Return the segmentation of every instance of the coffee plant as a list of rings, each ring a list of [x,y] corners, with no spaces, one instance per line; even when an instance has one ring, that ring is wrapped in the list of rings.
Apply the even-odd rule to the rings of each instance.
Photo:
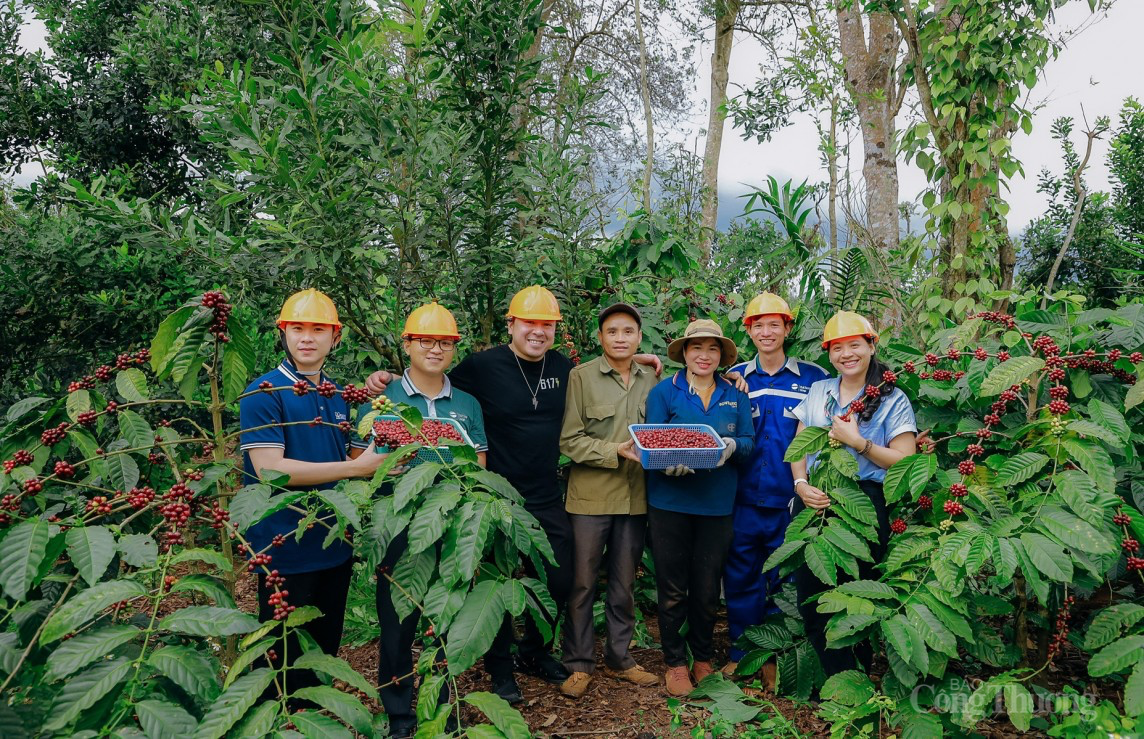
[[[378,495],[393,468],[423,447],[417,410],[378,403],[403,418],[410,442],[390,455],[371,480],[348,480],[327,491],[286,490],[284,476],[268,472],[260,482],[242,487],[235,408],[255,367],[251,331],[233,318],[224,294],[212,290],[190,301],[163,320],[150,346],[124,353],[70,384],[66,398],[30,397],[8,408],[0,441],[0,677],[0,734],[6,737],[42,735],[171,737],[276,736],[332,737],[383,734],[385,718],[366,707],[378,689],[342,659],[322,653],[304,629],[321,611],[291,605],[274,568],[274,546],[254,552],[243,535],[251,524],[288,507],[304,515],[293,535],[352,541],[358,557],[374,567],[396,536],[407,532],[409,546],[388,577],[399,614],[420,613],[423,647],[416,669],[421,681],[418,712],[425,736],[442,735],[463,701],[491,720],[468,731],[482,737],[528,735],[528,727],[518,713],[491,693],[473,693],[438,707],[437,696],[486,651],[506,615],[529,615],[547,629],[555,608],[542,581],[515,576],[523,557],[539,565],[553,557],[546,538],[508,481],[477,466],[475,452],[461,445],[407,471]],[[254,572],[267,575],[275,616],[264,624],[238,606]],[[249,392],[342,393],[352,405],[367,398],[361,388],[307,385],[257,388]],[[319,673],[325,684],[292,688],[297,669]],[[303,654],[277,653],[286,635],[296,631]]]
[[[930,429],[934,440],[925,451],[904,458],[887,471],[884,488],[891,519],[891,540],[876,579],[858,579],[858,561],[871,561],[870,544],[878,539],[873,505],[857,486],[857,464],[848,450],[830,448],[826,429],[808,428],[790,445],[787,460],[818,455],[810,478],[833,502],[823,515],[807,509],[793,519],[785,543],[766,563],[788,573],[803,565],[831,588],[817,599],[817,610],[828,614],[827,647],[840,648],[869,640],[888,666],[878,685],[857,670],[834,676],[821,687],[820,713],[841,735],[877,720],[905,733],[969,729],[1000,704],[1018,729],[1029,730],[1036,691],[1063,650],[1093,652],[1088,668],[1091,677],[1124,676],[1124,710],[1130,717],[1144,713],[1144,608],[1139,603],[1143,585],[1144,479],[1140,472],[1139,404],[1144,400],[1144,304],[1080,312],[1067,300],[1049,311],[1029,307],[1015,316],[990,312],[974,315],[935,337],[944,347],[938,354],[891,343],[878,351],[901,367],[884,379],[905,389],[914,402],[920,428]],[[960,677],[973,677],[976,686],[946,712],[933,712],[917,699],[919,685],[938,690]],[[1098,590],[1110,586],[1115,604],[1093,615],[1086,628],[1074,612]],[[740,672],[758,669],[762,660],[782,651],[777,637]],[[797,664],[778,660],[780,689],[786,674],[802,678]],[[871,385],[863,395],[872,396],[883,388]]]

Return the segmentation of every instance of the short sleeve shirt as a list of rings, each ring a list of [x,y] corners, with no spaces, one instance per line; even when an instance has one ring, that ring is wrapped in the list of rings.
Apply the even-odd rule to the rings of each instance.
[[[314,385],[310,379],[296,373],[296,369],[287,361],[283,361],[276,369],[254,380],[245,390],[249,395],[240,401],[240,448],[243,452],[245,484],[260,482],[250,462],[249,450],[259,448],[281,448],[286,458],[308,462],[334,462],[347,460],[347,436],[337,425],[348,420],[348,408],[340,393],[327,399],[312,391],[300,396],[288,389],[269,392],[257,392],[261,383],[268,382],[275,387],[289,387],[301,380]],[[303,514],[288,510],[282,510],[251,526],[245,535],[256,553],[270,546],[275,534],[287,534],[285,544],[266,550],[272,557],[272,567],[286,575],[317,571],[340,565],[350,558],[353,549],[346,542],[335,541],[328,547],[322,547],[327,528],[315,525],[296,542],[293,534]],[[330,482],[299,489],[333,489],[337,483]],[[320,418],[329,425],[310,425],[315,418]],[[323,375],[318,382],[330,379]]]
[[[892,393],[883,397],[870,420],[858,424],[860,435],[879,446],[887,446],[891,440],[903,433],[917,431],[915,416],[911,403],[903,391],[895,387]],[[807,427],[829,427],[834,416],[842,414],[850,405],[843,407],[840,403],[840,378],[831,378],[813,384],[806,398],[794,411],[795,416]],[[860,480],[884,481],[886,471],[850,447],[846,449],[858,460]],[[809,462],[812,467],[815,459],[813,454]]]
[[[416,408],[424,417],[447,418],[458,422],[472,441],[476,450],[482,452],[488,449],[482,410],[476,399],[471,395],[455,388],[446,375],[441,391],[432,397],[419,389],[414,383],[407,369],[399,383],[394,383],[387,388],[386,396],[395,403],[402,403]],[[366,448],[369,444],[356,434],[351,444],[355,448]],[[358,410],[358,420],[371,411],[371,405],[365,402]]]

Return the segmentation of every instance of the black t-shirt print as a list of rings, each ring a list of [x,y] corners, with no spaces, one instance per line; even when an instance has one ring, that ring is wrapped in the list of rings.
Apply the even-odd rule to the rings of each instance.
[[[489,446],[487,459],[488,469],[506,477],[522,495],[530,507],[539,507],[561,502],[561,495],[557,479],[560,433],[564,414],[568,376],[573,366],[570,360],[554,350],[549,350],[542,361],[519,360],[507,344],[470,355],[449,373],[450,380],[457,388],[475,396],[482,407]],[[536,390],[537,405],[533,406],[532,390]]]

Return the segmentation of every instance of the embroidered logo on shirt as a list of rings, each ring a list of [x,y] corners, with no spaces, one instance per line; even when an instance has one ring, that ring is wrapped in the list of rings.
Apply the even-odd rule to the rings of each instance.
[[[347,415],[343,413],[339,412],[335,412],[334,415],[336,420],[341,421],[347,420]]]
[[[797,383],[791,383],[791,389],[798,392],[805,393],[809,393],[809,386],[801,385]]]
[[[717,405],[721,407],[726,406],[737,409],[737,405],[738,405],[737,401],[730,400],[728,401],[722,401]]]

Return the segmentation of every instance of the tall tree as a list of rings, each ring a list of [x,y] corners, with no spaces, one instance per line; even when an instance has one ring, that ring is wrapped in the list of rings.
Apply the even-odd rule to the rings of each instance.
[[[733,46],[733,37],[741,6],[741,0],[715,0],[714,44],[711,59],[709,111],[703,160],[703,203],[701,224],[703,235],[700,245],[702,263],[706,264],[710,260],[712,245],[718,217],[718,176],[726,109],[730,59]]]

